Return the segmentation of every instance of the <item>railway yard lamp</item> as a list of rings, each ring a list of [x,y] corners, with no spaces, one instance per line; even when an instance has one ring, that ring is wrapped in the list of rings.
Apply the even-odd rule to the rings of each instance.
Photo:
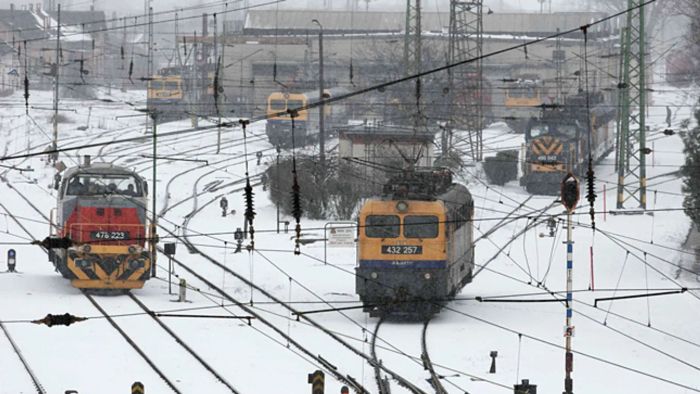
[[[572,173],[568,173],[562,181],[561,186],[561,200],[567,211],[567,269],[566,322],[566,326],[564,335],[565,339],[565,385],[564,394],[573,394],[573,380],[571,376],[573,368],[572,338],[574,334],[574,327],[572,324],[572,305],[573,300],[572,285],[573,253],[572,226],[572,214],[580,198],[580,192],[579,181]]]

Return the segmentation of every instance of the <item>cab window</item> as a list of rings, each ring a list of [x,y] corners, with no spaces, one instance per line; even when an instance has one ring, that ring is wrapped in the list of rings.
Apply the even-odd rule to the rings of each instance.
[[[141,182],[135,177],[131,175],[118,175],[78,174],[70,178],[66,187],[66,195],[71,196],[97,196],[114,195],[132,197],[139,197],[143,196],[143,192]]]
[[[409,238],[437,238],[439,231],[439,220],[437,216],[431,215],[408,215],[404,217],[404,237]]]
[[[150,89],[155,90],[162,90],[163,88],[163,82],[161,81],[151,81],[150,84]]]
[[[288,103],[289,109],[298,109],[304,106],[304,101],[302,100],[289,100]]]
[[[395,215],[370,215],[366,217],[365,226],[365,235],[370,238],[397,238],[400,234],[400,218]]]
[[[171,81],[169,82],[165,82],[165,90],[174,91],[180,90],[179,89],[179,83],[175,81]]]
[[[535,124],[530,128],[529,133],[531,138],[534,138],[542,135],[546,135],[550,133],[549,126],[540,124]]]
[[[282,111],[286,110],[286,104],[285,100],[279,99],[273,99],[271,100],[270,101],[270,109],[276,111]]]

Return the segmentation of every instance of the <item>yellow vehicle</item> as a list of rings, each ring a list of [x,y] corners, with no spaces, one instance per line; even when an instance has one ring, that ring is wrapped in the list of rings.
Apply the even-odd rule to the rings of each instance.
[[[401,179],[392,179],[385,188],[385,196],[380,199],[371,199],[364,204],[359,215],[357,264],[356,271],[356,291],[363,303],[364,310],[372,316],[393,315],[425,316],[439,312],[440,308],[464,286],[471,281],[474,265],[473,232],[473,199],[465,186],[452,183],[450,172],[442,170],[415,173]]]
[[[539,82],[535,80],[528,80],[520,79],[508,86],[505,93],[505,99],[504,103],[506,114],[505,118],[507,123],[512,130],[517,133],[523,133],[531,117],[538,117],[543,101],[543,89]]]
[[[158,119],[169,119],[181,117],[185,113],[184,98],[184,83],[181,75],[156,75],[149,81],[147,91],[147,106],[149,111],[155,111],[158,115]]]
[[[271,144],[285,148],[292,146],[291,123],[291,117],[287,111],[297,111],[294,120],[294,142],[297,147],[312,143],[316,140],[319,130],[319,113],[318,109],[303,110],[309,105],[317,103],[320,99],[318,90],[302,93],[293,93],[273,92],[268,96],[266,110],[267,118],[266,133]],[[327,135],[331,134],[333,127],[346,122],[347,118],[344,104],[324,105],[325,130]],[[332,88],[324,90],[324,99],[328,99],[348,92],[343,88]]]

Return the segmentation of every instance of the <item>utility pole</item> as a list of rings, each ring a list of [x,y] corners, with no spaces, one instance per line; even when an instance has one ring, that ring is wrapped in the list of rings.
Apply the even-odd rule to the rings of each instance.
[[[566,318],[565,341],[565,377],[564,390],[563,394],[573,394],[573,380],[571,376],[573,368],[572,338],[574,334],[574,327],[572,324],[573,283],[572,282],[573,258],[572,216],[580,197],[580,193],[579,182],[573,174],[570,172],[562,182],[561,187],[561,200],[567,211],[567,265],[566,286],[567,290],[566,301]]]
[[[325,107],[323,103],[324,97],[324,74],[323,51],[323,26],[316,18],[311,21],[319,26],[319,100],[321,100],[321,104],[319,106],[319,154],[320,168],[325,169]]]
[[[565,52],[561,48],[561,38],[559,35],[561,29],[557,28],[557,35],[555,47],[555,51],[553,53],[553,61],[555,66],[556,72],[555,87],[556,85],[556,103],[562,105],[564,100],[563,99],[563,65],[566,60],[565,56]]]
[[[152,153],[153,157],[152,170],[152,213],[150,237],[151,257],[151,276],[156,278],[157,248],[157,241],[158,237],[157,232],[157,200],[156,196],[157,186],[157,119],[158,115],[157,110],[154,110],[149,113],[153,125],[152,130]]]
[[[154,74],[153,65],[153,9],[151,5],[152,0],[148,0],[148,32],[147,51],[148,49],[147,58],[147,81],[150,81]],[[149,122],[153,120],[147,115],[146,122],[146,132],[148,132],[149,126]],[[153,129],[155,129],[155,125],[153,125]]]
[[[645,7],[641,6],[642,0],[628,0],[627,26],[625,36],[622,92],[620,132],[618,144],[618,186],[617,205],[618,209],[624,208],[624,204],[629,198],[638,202],[640,208],[646,209],[646,162],[645,155],[650,152],[646,146],[646,65],[645,52],[646,48],[645,15]],[[638,109],[638,113],[632,113]]]
[[[52,164],[56,165],[59,156],[58,149],[58,130],[59,86],[60,64],[60,45],[61,23],[61,6],[60,2],[57,6],[57,23],[56,46],[56,63],[54,79],[54,93],[53,108],[54,112],[53,123],[53,139],[52,148],[54,152],[52,155]]]
[[[212,80],[214,100],[214,106],[216,113],[218,117],[217,138],[217,145],[216,154],[220,154],[221,144],[221,115],[219,107],[219,99],[218,86],[219,82],[215,85]],[[218,29],[216,13],[215,15],[214,13],[213,18],[214,25],[213,23],[214,34],[213,38],[214,42],[214,53],[215,69],[214,67],[215,74],[214,79],[220,82],[219,75],[221,63],[218,54]]]
[[[404,47],[404,64],[406,76],[414,75],[422,71],[422,29],[421,0],[407,0],[406,13]],[[421,98],[422,94],[421,78],[415,79],[415,96],[416,104],[415,112],[413,116],[413,126],[415,131],[424,128],[425,124]]]
[[[191,81],[191,90],[189,104],[189,108],[191,119],[192,127],[198,127],[197,103],[199,102],[199,85],[198,62],[197,58],[198,54],[197,33],[195,29],[193,38],[193,42],[191,50],[191,54],[193,58],[192,64]]]
[[[448,56],[451,64],[471,59],[478,59],[467,65],[452,68],[450,72],[450,94],[451,98],[448,104],[450,109],[449,134],[456,125],[468,129],[472,160],[481,161],[483,156],[483,130],[484,126],[483,111],[483,74],[481,57],[483,53],[483,7],[482,0],[451,0],[450,5],[449,47]],[[457,94],[462,95],[461,99]]]
[[[183,69],[183,64],[182,59],[179,48],[179,20],[178,13],[175,13],[174,30],[175,38],[174,36],[174,41],[180,74],[182,76],[184,76]]]

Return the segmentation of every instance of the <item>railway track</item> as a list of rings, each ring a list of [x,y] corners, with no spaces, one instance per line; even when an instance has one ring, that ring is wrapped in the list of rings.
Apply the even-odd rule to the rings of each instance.
[[[388,377],[382,377],[382,372],[379,366],[383,362],[377,357],[376,346],[376,340],[378,336],[379,329],[384,321],[383,316],[377,323],[374,330],[371,342],[371,356],[374,361],[373,370],[374,368],[375,381],[377,385],[379,394],[391,394],[390,383]]]
[[[125,296],[130,299],[138,306],[139,310],[150,316],[160,329],[164,330],[173,341],[188,354],[194,358],[200,365],[220,383],[224,386],[227,392],[238,394],[240,393],[225,379],[223,375],[216,370],[207,362],[190,346],[141,301],[134,295],[129,293]],[[83,293],[95,307],[107,320],[110,324],[123,338],[144,360],[159,376],[173,392],[177,393],[188,392],[180,389],[156,363],[153,358],[147,354],[139,344],[112,318],[103,305],[99,304],[93,295],[83,291]],[[175,357],[176,353],[173,348],[169,346],[167,352],[169,358]],[[138,327],[140,335],[147,330],[142,325]],[[197,385],[201,382],[202,378],[197,378]],[[212,392],[211,388],[208,388],[208,392]],[[179,382],[184,379],[178,379]]]
[[[421,332],[421,354],[420,358],[423,368],[429,372],[430,377],[428,381],[433,388],[436,394],[448,394],[447,390],[445,389],[440,380],[442,378],[435,370],[429,355],[427,343],[427,332],[430,319],[427,319],[423,324]],[[381,317],[377,322],[372,337],[370,345],[370,353],[374,363],[373,369],[375,382],[377,386],[379,394],[391,394],[390,382],[387,376],[382,376],[382,372],[379,366],[382,365],[382,360],[378,358],[377,351],[377,340],[380,327],[385,323],[386,317]],[[413,393],[425,393],[409,382],[402,381],[396,381],[399,385]],[[413,359],[411,356],[404,354],[406,356]]]
[[[430,376],[430,383],[434,389],[436,394],[446,394],[448,393],[445,389],[440,380],[441,376],[438,375],[435,370],[432,362],[429,355],[427,343],[427,333],[430,320],[431,319],[427,319],[424,323],[421,336],[421,359],[423,363],[424,368],[429,372]]]
[[[32,382],[36,391],[35,392],[39,394],[45,394],[47,393],[40,382],[36,374],[34,373],[27,360],[23,355],[19,347],[13,339],[9,332],[5,326],[1,321],[0,324],[0,328],[3,332],[8,341],[11,345],[15,354],[16,354]]]
[[[94,296],[84,291],[81,292],[88,300],[104,317],[108,322],[139,355],[163,381],[174,393],[183,393],[175,384],[162,370],[141,348],[126,332],[123,328],[119,326],[101,304],[98,303]],[[132,294],[128,295],[139,307],[144,312],[153,318],[164,331],[179,345],[189,354],[196,359],[201,366],[206,370],[230,392],[235,394],[239,393],[223,376],[212,367],[188,345],[178,335],[156,316],[139,300]],[[45,392],[16,345],[9,335],[9,334],[3,325],[2,329],[18,355],[30,377],[37,387],[38,393],[44,394]],[[4,209],[11,219],[17,223],[27,235],[33,239],[37,239],[11,212],[11,211],[0,202],[0,208]],[[17,189],[12,188],[30,207],[43,216],[42,211]]]
[[[85,296],[92,304],[104,317],[109,323],[145,361],[167,385],[172,391],[179,394],[182,393],[175,385],[145,353],[130,337],[114,320],[94,298],[92,295],[82,292]]]

